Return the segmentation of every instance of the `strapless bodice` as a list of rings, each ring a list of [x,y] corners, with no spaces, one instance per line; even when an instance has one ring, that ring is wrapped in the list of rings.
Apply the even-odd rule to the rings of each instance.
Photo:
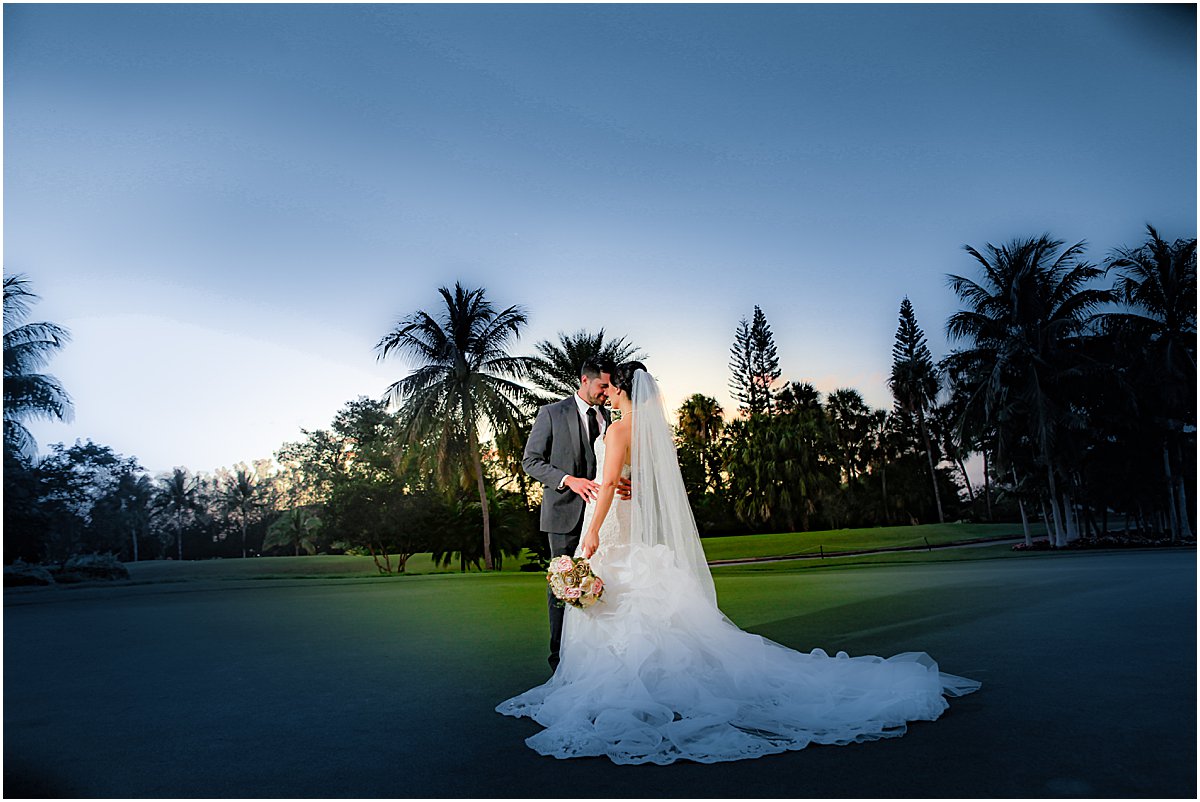
[[[599,531],[599,548],[591,560],[594,568],[602,564],[607,553],[614,547],[628,543],[631,506],[628,500],[624,500],[618,495],[614,495],[613,501]],[[605,444],[603,438],[597,438],[594,449],[597,468],[597,481],[603,481],[602,474],[605,462]],[[591,501],[586,504],[581,532],[586,533],[596,510],[596,501]],[[621,477],[628,479],[631,475],[631,466],[627,463],[622,466]],[[581,556],[581,552],[577,549],[575,557]]]

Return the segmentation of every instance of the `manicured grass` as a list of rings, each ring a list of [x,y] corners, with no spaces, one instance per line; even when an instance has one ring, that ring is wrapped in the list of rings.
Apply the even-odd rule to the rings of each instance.
[[[851,551],[926,544],[935,545],[957,541],[1021,535],[1020,526],[1011,524],[947,524],[705,538],[702,542],[709,560],[817,554],[822,546],[825,552]],[[128,564],[133,582],[173,582],[177,581],[320,578],[364,578],[381,576],[370,556],[315,555],[193,561],[148,561]],[[959,555],[956,551],[923,556],[874,555],[870,557],[847,558],[859,564],[886,562],[927,562],[933,560],[980,559],[984,554]],[[445,567],[435,564],[430,553],[413,555],[407,562],[405,574],[391,577],[460,573],[457,562]],[[502,573],[520,573],[520,567],[528,561],[527,555],[516,558],[506,558],[502,565]],[[993,551],[986,556],[1007,556],[1008,552]],[[1035,536],[1043,534],[1042,526],[1033,529]],[[844,564],[826,559],[823,564]],[[478,569],[471,568],[468,573],[477,573]]]
[[[1046,552],[1014,552],[1010,544],[987,544],[968,548],[941,549],[930,551],[887,552],[838,557],[736,564],[712,566],[714,576],[741,572],[750,573],[793,571],[814,571],[861,566],[917,564],[956,562],[1009,558],[1025,558]]]
[[[1009,536],[1018,537],[1023,535],[1020,524],[983,524],[953,523],[869,528],[704,538],[703,543],[708,560],[713,560],[817,554],[821,551],[836,552],[911,546],[937,545],[954,542]],[[1044,526],[1030,527],[1034,537],[1044,535]]]
[[[431,574],[459,574],[457,562],[446,568],[435,564],[430,553],[413,555],[407,562],[405,574],[380,575],[371,556],[331,555],[291,556],[219,559],[192,561],[157,560],[126,564],[133,582],[171,582],[175,581],[322,578],[361,578],[378,577],[382,579]],[[517,573],[526,559],[509,558],[503,561],[502,573]],[[393,557],[393,570],[398,566]],[[478,569],[468,569],[472,573],[478,573]]]
[[[1014,559],[978,559],[1005,545],[926,553],[887,555],[887,559],[928,561],[886,565],[814,560],[718,568],[714,572],[721,609],[738,625],[795,649],[887,655],[910,650],[928,651],[945,671],[980,679],[984,689],[952,703],[939,722],[914,724],[902,739],[842,747],[824,747],[730,764],[621,767],[601,759],[562,761],[540,757],[522,743],[539,726],[493,713],[495,703],[547,679],[544,579],[519,572],[378,578],[365,571],[339,578],[348,563],[331,558],[291,558],[331,572],[247,583],[246,565],[268,559],[213,561],[205,582],[24,589],[4,593],[5,796],[148,797],[438,797],[553,796],[561,788],[583,788],[590,797],[1193,797],[1195,793],[1195,553],[1173,549],[1133,552],[1016,554]]]

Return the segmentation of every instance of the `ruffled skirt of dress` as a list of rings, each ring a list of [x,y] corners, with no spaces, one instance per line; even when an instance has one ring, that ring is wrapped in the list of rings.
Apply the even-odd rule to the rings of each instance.
[[[603,600],[588,610],[567,608],[559,669],[548,682],[502,703],[495,709],[505,715],[530,717],[546,728],[525,742],[539,753],[560,758],[605,755],[618,764],[669,763],[683,759],[704,763],[737,760],[804,748],[810,743],[843,744],[904,735],[907,721],[935,719],[949,706],[943,695],[958,696],[979,689],[979,682],[939,672],[937,664],[924,652],[906,652],[892,657],[829,655],[819,649],[803,654],[737,628],[700,591],[685,572],[675,568],[665,548],[610,547],[592,566],[607,586]]]

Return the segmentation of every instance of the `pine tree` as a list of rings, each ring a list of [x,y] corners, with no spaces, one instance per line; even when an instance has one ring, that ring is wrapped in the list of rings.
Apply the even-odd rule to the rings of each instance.
[[[916,423],[922,437],[928,458],[937,509],[940,522],[944,523],[944,517],[937,480],[934,458],[925,417],[935,404],[939,385],[939,377],[923,331],[918,324],[911,302],[906,296],[901,302],[899,324],[893,349],[893,365],[889,385],[895,399],[897,410],[911,416]]]
[[[730,387],[740,409],[754,415],[768,412],[771,408],[773,395],[771,386],[781,375],[777,353],[770,327],[762,310],[755,305],[752,323],[743,318],[740,322],[731,351],[730,367],[732,375]]]

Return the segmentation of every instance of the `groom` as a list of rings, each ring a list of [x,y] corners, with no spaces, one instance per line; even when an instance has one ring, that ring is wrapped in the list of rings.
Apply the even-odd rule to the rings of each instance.
[[[605,403],[615,365],[609,360],[590,358],[581,367],[579,388],[574,395],[539,408],[524,452],[522,465],[527,473],[545,486],[540,515],[540,529],[548,535],[551,558],[562,555],[573,556],[580,539],[585,503],[596,498],[599,490],[594,448],[595,441],[602,436],[610,421]],[[553,672],[558,666],[564,610],[548,587],[547,592],[551,634],[549,663]],[[629,498],[628,486],[618,490],[622,498]]]

